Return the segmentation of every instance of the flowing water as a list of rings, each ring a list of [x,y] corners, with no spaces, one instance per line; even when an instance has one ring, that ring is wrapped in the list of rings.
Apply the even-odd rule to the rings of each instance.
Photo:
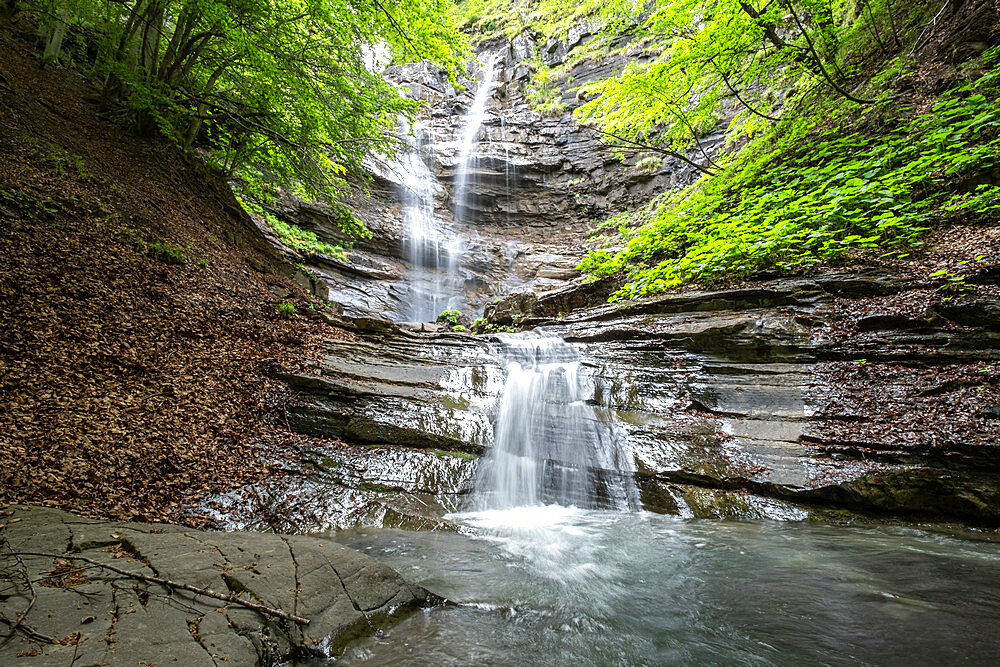
[[[436,180],[421,157],[421,126],[417,124],[406,134],[410,149],[400,155],[398,173],[401,179],[405,235],[403,241],[404,254],[408,259],[410,267],[409,286],[409,320],[414,321],[434,321],[443,310],[457,308],[461,305],[461,281],[458,275],[458,262],[462,248],[461,238],[442,229],[437,219],[435,201]]]
[[[588,508],[639,509],[640,503],[634,480],[634,457],[620,446],[607,411],[598,409],[590,400],[594,394],[593,381],[586,372],[576,348],[557,337],[528,333],[500,337],[497,352],[507,363],[507,378],[495,425],[494,445],[480,462],[476,485],[475,506],[480,509],[507,508],[551,503]]]
[[[481,75],[482,79],[476,91],[473,101],[465,117],[461,141],[457,157],[453,195],[454,207],[454,216],[457,223],[465,222],[465,210],[471,182],[474,178],[478,160],[477,149],[479,134],[487,114],[487,104],[492,96],[496,82],[496,65],[499,59],[499,54],[491,53],[483,56]]]
[[[464,533],[371,529],[340,532],[335,538],[399,570],[404,576],[458,603],[420,612],[385,632],[351,647],[337,662],[378,665],[687,665],[922,664],[995,664],[1000,651],[1000,545],[903,528],[830,526],[801,522],[687,520],[676,517],[546,506],[467,513],[453,517],[465,527]]]
[[[574,347],[557,338],[529,334],[500,338],[497,351],[508,363],[507,381],[496,422],[494,448],[482,461],[470,511],[449,515],[458,532],[361,529],[338,532],[333,538],[396,568],[403,576],[456,603],[420,611],[384,633],[350,646],[336,663],[378,665],[743,665],[952,664],[996,664],[1000,649],[1000,544],[902,527],[833,525],[804,521],[730,521],[686,519],[637,511],[631,469],[600,406],[593,405],[593,380]]]
[[[398,170],[401,182],[405,235],[403,241],[404,256],[409,260],[408,294],[409,310],[407,316],[412,321],[433,321],[445,309],[461,309],[467,306],[463,299],[464,284],[459,272],[459,262],[464,246],[461,233],[448,230],[441,225],[435,203],[436,179],[421,157],[421,127],[417,123],[411,132],[404,132],[410,147],[400,155]],[[485,56],[481,72],[482,78],[465,118],[457,157],[455,181],[453,194],[455,223],[458,228],[463,221],[467,192],[477,164],[477,141],[486,114],[487,104],[495,85],[497,55]]]

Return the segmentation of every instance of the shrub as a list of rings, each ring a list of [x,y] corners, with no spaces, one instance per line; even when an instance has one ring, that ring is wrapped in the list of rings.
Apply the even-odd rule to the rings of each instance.
[[[445,310],[438,316],[438,321],[446,322],[450,325],[457,325],[458,321],[461,316],[461,312],[457,310]]]
[[[285,319],[288,319],[297,314],[297,309],[295,305],[291,303],[287,302],[283,302],[278,305],[278,312],[281,317]]]
[[[591,278],[622,272],[630,279],[611,299],[640,297],[694,282],[708,283],[748,277],[769,269],[795,273],[823,261],[840,261],[858,250],[877,249],[885,256],[903,257],[923,244],[921,237],[936,220],[967,218],[994,220],[1000,215],[1000,187],[982,186],[967,195],[952,196],[949,190],[1000,164],[1000,69],[1000,64],[976,81],[946,92],[929,112],[908,117],[889,99],[862,112],[856,107],[840,112],[830,108],[830,121],[821,131],[815,118],[776,124],[773,133],[749,146],[720,172],[684,190],[668,192],[634,215],[620,230],[626,247],[616,252],[593,250],[577,267]]]
[[[146,254],[151,257],[167,264],[182,265],[186,263],[187,259],[183,250],[179,247],[170,245],[161,241],[156,241],[150,242],[146,248]]]

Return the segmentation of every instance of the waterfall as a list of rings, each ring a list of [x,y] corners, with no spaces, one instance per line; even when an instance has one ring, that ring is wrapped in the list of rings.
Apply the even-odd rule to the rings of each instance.
[[[462,223],[470,176],[477,165],[478,157],[475,150],[479,133],[486,115],[486,105],[492,95],[496,80],[496,65],[499,55],[494,53],[484,55],[482,70],[483,79],[476,91],[472,104],[466,116],[456,167],[453,198],[454,202],[454,216],[457,223]]]
[[[495,428],[494,445],[481,461],[477,476],[475,502],[479,509],[503,509],[521,506],[545,504],[574,505],[582,508],[639,509],[640,503],[634,480],[635,464],[630,454],[619,442],[606,410],[600,411],[586,400],[592,393],[592,382],[583,371],[582,361],[576,348],[557,337],[529,333],[500,337],[497,352],[507,361],[507,377]]]
[[[403,242],[404,254],[410,263],[409,290],[409,318],[413,321],[434,321],[443,310],[459,307],[462,287],[458,272],[458,261],[462,246],[460,237],[444,233],[438,224],[435,212],[435,198],[436,180],[421,157],[421,125],[414,124],[412,133],[404,132],[410,148],[400,156],[400,173],[404,208],[403,215],[406,232]]]
[[[464,285],[459,273],[459,261],[463,248],[462,236],[455,233],[446,233],[438,223],[435,207],[436,180],[420,156],[421,142],[421,127],[417,123],[411,132],[404,128],[409,148],[400,158],[400,172],[403,192],[405,236],[403,241],[404,253],[410,264],[408,287],[409,319],[413,321],[433,321],[444,309],[460,309],[465,305],[463,298]],[[461,223],[471,173],[477,164],[476,141],[486,115],[486,107],[496,82],[497,54],[488,54],[483,60],[482,79],[466,116],[458,156],[453,197],[455,203],[454,216],[456,225]]]

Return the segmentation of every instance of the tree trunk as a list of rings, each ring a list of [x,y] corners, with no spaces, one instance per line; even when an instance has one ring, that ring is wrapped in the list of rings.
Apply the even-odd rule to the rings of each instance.
[[[218,79],[225,70],[227,65],[222,65],[213,72],[208,81],[203,92],[204,98],[199,103],[195,115],[192,119],[190,124],[184,146],[185,151],[190,151],[197,137],[203,123],[203,116],[208,111],[209,105],[206,96],[212,92]]]
[[[148,19],[144,30],[141,51],[141,63],[146,80],[150,81],[154,78],[158,63],[159,53],[159,48],[163,27],[164,9],[160,3],[154,3],[150,6]]]
[[[17,0],[4,0],[2,7],[0,10],[0,16],[10,19],[16,15],[18,2]]]
[[[68,9],[64,0],[62,0],[58,3],[58,7],[53,7],[53,12],[54,23],[48,33],[42,57],[42,61],[43,65],[58,58],[67,27],[68,15]]]

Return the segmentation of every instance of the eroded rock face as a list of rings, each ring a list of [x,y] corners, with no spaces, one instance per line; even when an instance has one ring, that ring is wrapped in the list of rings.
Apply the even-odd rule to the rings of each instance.
[[[749,288],[684,293],[640,301],[586,308],[559,317],[545,316],[545,298],[531,301],[531,323],[578,345],[593,390],[587,401],[600,407],[634,457],[646,509],[709,517],[746,510],[751,515],[796,515],[799,503],[862,511],[958,518],[1000,523],[1000,422],[976,400],[978,387],[992,386],[995,361],[1000,360],[1000,335],[991,316],[996,302],[944,303],[914,317],[888,316],[892,300],[906,299],[926,288],[896,282],[881,273],[828,275],[779,281]],[[303,403],[293,409],[293,428],[360,442],[477,452],[492,445],[492,425],[505,374],[490,349],[490,338],[393,330],[357,343],[337,341],[323,365],[324,379],[290,378]]]
[[[48,665],[124,665],[147,664],[214,665],[275,665],[292,656],[322,656],[416,608],[436,602],[436,597],[370,558],[331,541],[309,537],[254,533],[209,533],[171,525],[97,521],[46,508],[14,506],[0,512],[0,536],[5,548],[0,557],[0,614],[12,620],[31,607],[23,622],[34,631],[64,642],[40,645],[19,632],[9,641],[0,641],[0,662],[5,664]],[[225,594],[242,593],[247,599],[309,620],[307,626],[276,618],[241,606],[90,567],[83,563],[38,555],[11,556],[10,551],[81,556],[131,572],[166,579]],[[9,626],[0,626],[0,639],[10,635]],[[29,590],[24,576],[36,582]]]
[[[576,121],[571,114],[581,103],[568,88],[616,73],[636,54],[624,54],[582,61],[552,85],[565,89],[562,113],[545,116],[534,111],[527,95],[532,73],[528,63],[538,52],[550,64],[562,62],[569,50],[591,38],[591,28],[582,23],[573,27],[565,39],[536,44],[528,35],[482,45],[479,60],[496,62],[496,82],[462,188],[465,196],[455,197],[467,113],[480,82],[462,79],[457,90],[442,72],[425,62],[388,68],[386,76],[412,97],[429,103],[414,127],[409,142],[433,176],[435,224],[445,239],[462,239],[452,245],[458,272],[448,289],[455,293],[453,306],[475,318],[489,301],[515,291],[549,291],[580,277],[575,268],[583,253],[579,242],[593,221],[640,206],[662,191],[692,183],[700,174],[684,161],[668,158],[658,167],[638,169],[639,153],[624,160],[612,153],[600,134]],[[435,290],[434,280],[412,264],[405,249],[407,193],[413,189],[396,164],[371,163],[372,181],[347,203],[373,234],[353,242],[346,265],[325,261],[309,266],[329,287],[331,300],[342,304],[347,315],[380,316],[396,321],[408,320],[408,308],[414,294]],[[278,215],[333,242],[347,241],[337,225],[337,217],[321,205],[307,204],[288,196],[281,200]],[[720,148],[722,132],[703,137],[701,144],[710,155]]]
[[[395,328],[386,333],[368,337],[363,341],[327,341],[328,355],[321,367],[322,376],[288,375],[281,377],[299,392],[300,402],[288,408],[293,429],[314,435],[331,436],[355,443],[396,445],[479,454],[492,443],[491,415],[503,386],[504,373],[497,359],[490,354],[488,342],[471,335],[421,332]]]

